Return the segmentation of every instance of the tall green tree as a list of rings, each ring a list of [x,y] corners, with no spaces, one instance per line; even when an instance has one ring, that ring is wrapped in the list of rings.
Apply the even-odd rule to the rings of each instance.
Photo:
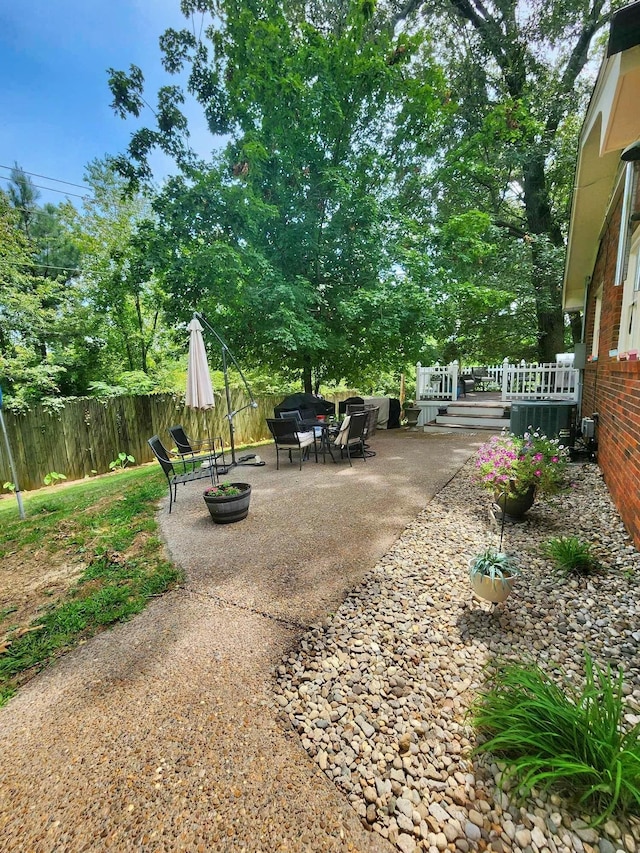
[[[443,224],[448,218],[475,209],[488,213],[510,241],[517,243],[512,257],[522,258],[523,248],[529,256],[528,266],[537,322],[538,358],[547,362],[565,347],[565,325],[561,304],[562,270],[579,121],[590,87],[586,65],[613,10],[622,3],[603,0],[571,0],[567,2],[533,3],[496,0],[408,0],[390,4],[396,20],[410,30],[428,28],[436,37],[448,80],[452,108],[439,147],[439,171],[430,170],[430,178],[439,192],[438,216]]]
[[[164,295],[147,259],[145,231],[148,217],[153,216],[149,200],[139,193],[127,195],[124,179],[115,172],[107,160],[94,160],[86,166],[85,179],[92,192],[83,201],[82,208],[74,219],[74,241],[81,255],[82,278],[84,298],[94,317],[94,342],[99,350],[100,375],[93,377],[102,381],[117,383],[121,374],[139,372],[147,375],[156,367],[166,341],[163,337],[161,321]]]
[[[3,238],[6,273],[3,282],[4,327],[0,343],[3,361],[4,384],[12,406],[20,408],[36,401],[52,399],[56,396],[82,393],[82,375],[89,360],[86,356],[87,324],[78,282],[78,252],[71,242],[69,223],[73,208],[68,202],[41,207],[38,202],[39,196],[28,176],[16,165],[8,191],[2,198]]]
[[[161,225],[155,260],[163,273],[176,313],[203,308],[243,352],[302,376],[307,391],[324,379],[355,378],[362,369],[414,360],[433,321],[425,292],[398,266],[400,235],[395,226],[399,200],[399,174],[417,165],[416,127],[429,129],[439,114],[439,78],[422,35],[395,37],[392,31],[371,28],[371,3],[340,4],[340,20],[331,28],[292,14],[290,3],[228,0],[218,3],[182,2],[186,14],[208,10],[216,17],[200,40],[190,29],[167,31],[161,40],[164,65],[170,73],[187,75],[187,89],[203,107],[212,133],[228,133],[230,141],[219,158],[209,165],[195,162],[186,140],[187,123],[180,109],[185,94],[175,86],[159,91],[155,129],[143,129],[134,135],[121,170],[132,179],[149,178],[148,155],[156,145],[176,158],[184,173],[170,182],[155,206]],[[142,71],[133,67],[129,73],[112,72],[110,81],[115,108],[123,115],[140,113],[145,103]]]

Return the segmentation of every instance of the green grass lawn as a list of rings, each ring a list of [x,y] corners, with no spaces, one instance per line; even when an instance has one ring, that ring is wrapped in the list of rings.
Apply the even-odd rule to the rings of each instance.
[[[143,609],[148,599],[179,584],[183,576],[166,558],[154,516],[158,499],[166,494],[166,482],[158,466],[144,466],[69,485],[58,485],[26,495],[24,499],[26,520],[19,519],[15,498],[0,500],[0,558],[4,569],[11,567],[3,592],[4,601],[0,609],[0,706],[14,694],[18,686],[63,652],[111,624],[127,619]],[[39,592],[37,618],[28,625],[15,624],[15,615],[19,608],[10,602],[12,578],[19,587],[20,573],[41,571],[46,562],[74,568],[73,581],[53,595]]]

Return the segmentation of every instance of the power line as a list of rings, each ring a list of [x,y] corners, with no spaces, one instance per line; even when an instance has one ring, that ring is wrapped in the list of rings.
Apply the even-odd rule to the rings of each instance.
[[[47,269],[53,269],[68,272],[77,272],[79,273],[88,271],[77,267],[65,267],[53,265],[36,261],[28,262],[21,262],[13,261],[0,257],[0,265],[6,264],[15,266],[26,267],[43,267]]]
[[[66,191],[67,190],[60,190],[53,188],[33,183],[31,183],[31,187],[32,186],[49,191],[59,193],[68,196],[73,196],[78,198],[85,199],[90,197],[87,195],[82,195]],[[6,181],[10,183],[13,179],[9,177],[4,176],[0,176],[0,180]]]
[[[6,169],[12,171],[17,171],[27,175],[33,176],[68,185],[84,189],[91,189],[85,185],[81,185],[71,182],[36,173],[33,173],[25,170],[20,167],[12,167],[0,165],[0,169]]]

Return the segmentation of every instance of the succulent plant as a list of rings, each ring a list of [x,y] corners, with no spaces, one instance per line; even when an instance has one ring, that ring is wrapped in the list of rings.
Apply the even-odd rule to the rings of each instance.
[[[513,577],[521,574],[519,569],[514,559],[505,553],[497,551],[491,548],[487,548],[471,560],[469,566],[469,574],[471,578],[480,575],[490,578],[492,581],[499,580],[504,582]]]

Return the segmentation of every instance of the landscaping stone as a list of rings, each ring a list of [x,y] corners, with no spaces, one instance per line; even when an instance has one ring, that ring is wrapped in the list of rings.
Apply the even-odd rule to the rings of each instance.
[[[488,524],[490,499],[471,480],[473,466],[470,462],[426,508],[329,620],[309,633],[296,654],[290,654],[276,672],[278,699],[287,698],[285,709],[306,750],[360,810],[369,825],[406,853],[489,849],[504,853],[608,853],[640,849],[640,824],[615,817],[595,829],[557,793],[535,792],[522,808],[509,781],[502,778],[504,765],[490,756],[471,756],[477,738],[466,713],[485,683],[485,668],[493,659],[534,660],[551,673],[562,669],[575,684],[583,678],[585,648],[600,665],[623,666],[629,726],[640,712],[640,669],[636,653],[640,599],[640,556],[630,543],[595,464],[570,465],[571,489],[558,496],[536,502],[523,523],[505,525],[503,549],[515,557],[523,573],[509,599],[496,607],[474,598],[467,575],[468,559],[488,546],[498,547],[500,529]],[[591,577],[561,578],[540,552],[545,540],[564,535],[575,535],[590,543],[603,571]]]

